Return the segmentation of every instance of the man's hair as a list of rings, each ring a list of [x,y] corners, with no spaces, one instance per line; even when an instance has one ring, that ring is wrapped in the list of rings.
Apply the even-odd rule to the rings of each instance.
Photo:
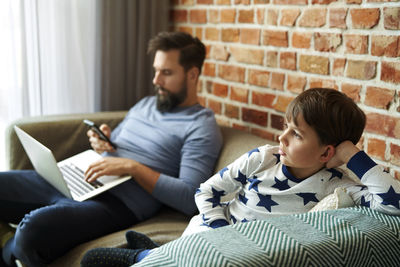
[[[355,102],[344,94],[333,89],[321,88],[312,88],[305,91],[299,95],[290,103],[286,112],[286,117],[287,121],[293,121],[297,126],[297,115],[302,114],[305,120],[317,133],[321,144],[328,145],[337,145],[346,140],[350,140],[353,144],[357,144],[363,132],[366,121],[366,117],[363,111],[359,108]]]
[[[180,65],[183,66],[184,70],[187,71],[194,66],[198,68],[200,73],[206,54],[206,50],[204,44],[196,37],[192,37],[190,34],[182,32],[161,32],[149,41],[148,49],[148,53],[154,53],[159,50],[166,52],[172,50],[179,50],[180,53],[179,60]]]

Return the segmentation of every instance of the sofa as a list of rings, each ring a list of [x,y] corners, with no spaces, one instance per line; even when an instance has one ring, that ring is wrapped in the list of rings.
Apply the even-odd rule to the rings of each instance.
[[[59,161],[90,148],[86,134],[87,126],[82,123],[82,119],[88,119],[93,121],[98,124],[106,123],[113,128],[123,119],[126,113],[125,111],[117,111],[115,112],[101,112],[86,114],[54,115],[23,118],[15,121],[8,126],[6,130],[6,162],[8,169],[32,169],[32,166],[23,149],[13,129],[13,125],[17,125],[50,149],[51,149],[57,161]],[[144,233],[160,244],[164,244],[170,241],[177,239],[181,235],[189,221],[190,217],[184,215],[171,208],[165,206],[157,215],[150,219],[135,225],[127,229],[104,236],[80,245],[74,248],[61,257],[55,260],[50,266],[65,267],[79,266],[80,260],[87,250],[97,247],[122,247],[126,246],[125,236],[124,233],[130,229]],[[223,137],[223,146],[218,160],[215,167],[215,172],[221,169],[234,160],[242,154],[254,148],[272,142],[249,133],[221,125],[220,127]]]

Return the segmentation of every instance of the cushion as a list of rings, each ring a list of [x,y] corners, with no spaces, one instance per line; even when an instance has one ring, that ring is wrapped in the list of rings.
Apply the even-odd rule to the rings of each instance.
[[[336,209],[349,207],[354,206],[354,203],[352,199],[347,193],[346,189],[340,187],[335,189],[333,193],[327,196],[316,205],[309,211],[318,211]]]
[[[400,248],[399,243],[400,217],[383,214],[365,207],[351,207],[342,209],[312,212],[271,218],[264,221],[256,221],[241,223],[182,237],[158,248],[135,266],[400,266]]]

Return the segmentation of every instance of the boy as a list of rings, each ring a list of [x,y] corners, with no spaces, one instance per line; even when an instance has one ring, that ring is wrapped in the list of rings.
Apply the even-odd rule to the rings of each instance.
[[[326,196],[333,193],[334,189],[340,187],[345,188],[356,205],[366,206],[385,213],[400,215],[400,182],[396,180],[356,147],[365,126],[365,115],[361,110],[350,98],[333,89],[315,88],[305,91],[294,99],[288,107],[285,118],[285,129],[279,138],[279,146],[263,146],[246,153],[201,185],[197,191],[195,197],[200,214],[194,217],[185,231],[184,235],[240,222],[265,219],[271,216],[276,216],[307,212]],[[127,252],[134,261],[141,260],[151,250],[143,250],[156,246],[139,233],[127,232],[128,246],[135,249]],[[343,170],[333,168],[346,163],[348,168],[356,174],[360,180],[356,181],[350,178]],[[221,202],[221,197],[233,192],[234,198],[228,202]],[[135,239],[142,239],[146,245],[134,244]],[[89,257],[85,257],[85,263]]]

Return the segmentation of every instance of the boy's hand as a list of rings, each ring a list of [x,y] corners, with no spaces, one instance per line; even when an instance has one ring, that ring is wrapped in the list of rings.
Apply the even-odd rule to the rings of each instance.
[[[93,150],[100,154],[104,152],[111,152],[115,151],[113,147],[109,143],[105,141],[100,139],[98,135],[94,131],[90,130],[87,131],[87,136],[89,137],[89,141]],[[108,125],[104,124],[102,124],[99,128],[109,139],[111,134],[111,129]]]
[[[348,163],[348,162],[356,153],[360,151],[351,141],[344,141],[335,148],[335,155],[327,162],[326,167],[329,168],[334,168]]]

